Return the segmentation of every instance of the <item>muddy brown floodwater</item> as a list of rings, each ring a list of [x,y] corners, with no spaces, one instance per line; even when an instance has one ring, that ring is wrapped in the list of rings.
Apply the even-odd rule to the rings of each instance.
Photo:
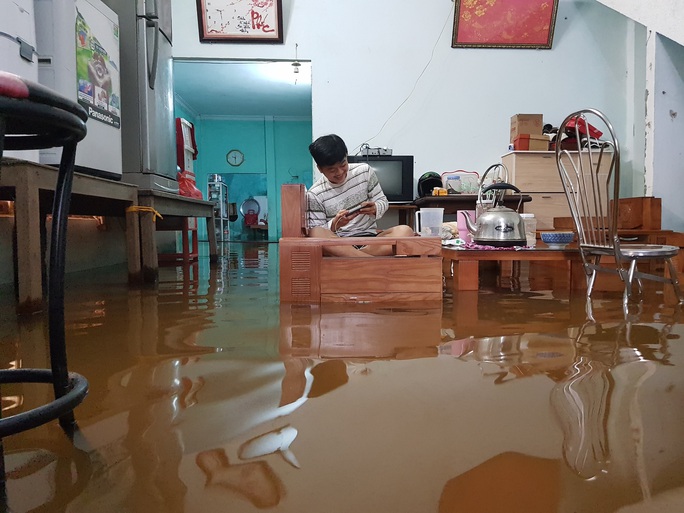
[[[277,243],[225,244],[219,263],[210,268],[206,256],[188,269],[163,267],[157,288],[128,287],[125,267],[67,276],[66,311],[69,367],[89,379],[90,393],[74,412],[79,426],[72,444],[56,422],[3,439],[8,512],[122,513],[327,512],[417,513],[486,512],[527,513],[627,513],[684,511],[684,325],[672,299],[655,287],[647,288],[641,310],[623,311],[619,289],[597,291],[593,304],[594,320],[587,318],[584,295],[571,296],[553,268],[523,266],[519,280],[509,280],[490,269],[479,292],[454,293],[448,287],[443,304],[325,305],[278,305]],[[11,289],[0,296],[0,359],[3,368],[48,366],[45,316],[16,317]],[[43,385],[2,385],[3,417],[50,401],[51,389]]]

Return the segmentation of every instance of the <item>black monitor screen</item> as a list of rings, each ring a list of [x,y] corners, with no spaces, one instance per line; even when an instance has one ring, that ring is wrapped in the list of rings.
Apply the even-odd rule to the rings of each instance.
[[[351,163],[368,163],[374,171],[386,196],[390,202],[413,202],[413,156],[349,156],[347,160]]]
[[[392,196],[401,195],[402,191],[402,162],[398,161],[377,161],[370,164],[378,179],[385,195]]]

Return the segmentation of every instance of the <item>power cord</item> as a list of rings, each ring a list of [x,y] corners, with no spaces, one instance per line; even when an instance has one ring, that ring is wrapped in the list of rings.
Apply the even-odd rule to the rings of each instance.
[[[453,6],[449,12],[448,16],[446,18],[439,35],[433,46],[430,57],[428,61],[414,83],[413,87],[407,96],[387,119],[376,134],[366,141],[371,141],[377,137],[384,129],[387,124],[401,108],[410,98],[413,94],[417,86],[433,59],[436,47],[440,40],[448,23],[451,19],[453,15]],[[365,147],[368,147],[368,142],[365,142],[355,148],[355,150]]]

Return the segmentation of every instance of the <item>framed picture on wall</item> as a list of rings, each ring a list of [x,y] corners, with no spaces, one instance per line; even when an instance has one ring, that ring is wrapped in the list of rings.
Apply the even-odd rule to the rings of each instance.
[[[488,48],[551,49],[558,4],[558,0],[455,0],[455,6],[452,48]]]
[[[199,28],[199,38],[201,42],[222,43],[283,43],[282,18],[282,0],[197,0],[197,4]]]

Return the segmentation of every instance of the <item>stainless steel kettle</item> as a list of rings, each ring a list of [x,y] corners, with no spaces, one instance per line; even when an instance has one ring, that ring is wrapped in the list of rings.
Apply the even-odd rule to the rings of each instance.
[[[523,246],[527,244],[523,219],[516,210],[500,205],[495,205],[479,216],[474,224],[467,212],[463,211],[462,214],[473,240],[476,244],[503,247]],[[482,194],[492,190],[501,190],[510,189],[520,194],[518,209],[522,201],[521,191],[516,187],[510,184],[502,182],[493,184],[481,190]]]

